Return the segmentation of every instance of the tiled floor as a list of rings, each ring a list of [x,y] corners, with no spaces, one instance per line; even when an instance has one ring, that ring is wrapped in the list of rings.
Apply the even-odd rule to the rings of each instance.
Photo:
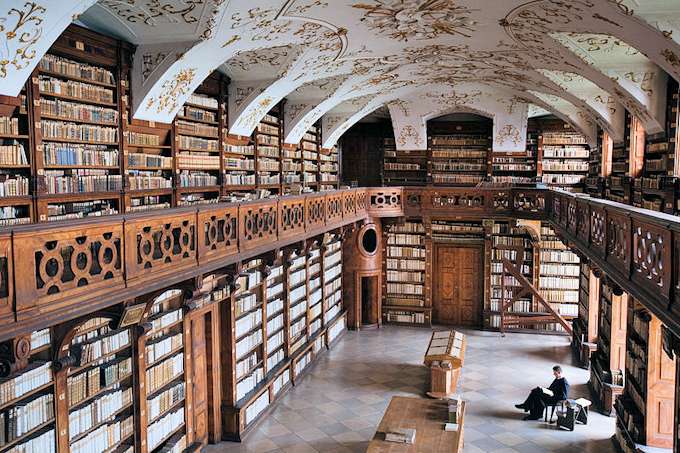
[[[421,363],[430,335],[430,330],[389,326],[381,329],[347,333],[332,350],[321,357],[301,383],[289,391],[272,411],[241,444],[223,443],[209,447],[208,452],[364,452],[392,395],[422,395],[428,383],[428,371]],[[586,371],[573,366],[568,341],[565,337],[511,334],[503,338],[492,332],[469,331],[467,352],[459,388],[464,399],[468,400],[464,436],[466,453],[487,452],[589,452],[606,453],[615,451],[610,439],[614,429],[614,419],[592,412],[588,426],[578,426],[574,432],[560,431],[542,422],[526,422],[521,420],[524,414],[514,408],[513,404],[520,402],[531,388],[551,383],[551,367],[558,363],[563,366],[574,396],[588,396]]]

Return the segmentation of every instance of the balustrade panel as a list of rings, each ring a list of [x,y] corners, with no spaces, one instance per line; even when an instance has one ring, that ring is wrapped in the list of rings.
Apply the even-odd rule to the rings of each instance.
[[[398,215],[402,215],[403,211],[402,204],[402,188],[381,188],[379,189],[368,189],[368,211],[371,216],[376,217],[380,217]]]
[[[305,203],[305,213],[306,231],[312,231],[316,229],[320,229],[324,227],[326,220],[326,202],[324,195],[307,195]]]
[[[341,222],[343,217],[343,199],[342,194],[337,193],[333,194],[329,194],[325,196],[326,214],[326,224],[329,225]]]
[[[301,196],[295,197],[287,197],[280,200],[278,204],[278,235],[279,239],[284,239],[293,237],[303,235],[305,231],[305,197]]]
[[[125,219],[125,236],[127,245],[126,254],[126,273],[128,281],[149,277],[154,279],[161,275],[197,265],[197,210],[185,208],[171,213],[161,218],[157,215],[147,214],[140,216],[130,216]]]
[[[671,258],[672,252],[671,237],[671,230],[642,220],[633,216],[632,223],[633,238],[632,261],[632,280],[653,294],[669,302],[671,284]]]
[[[605,258],[606,254],[606,212],[603,207],[592,203],[589,210],[590,214],[590,243],[597,253],[600,258]]]
[[[238,205],[235,204],[230,206],[219,205],[215,207],[209,206],[198,208],[197,220],[198,230],[198,259],[200,264],[204,264],[209,261],[216,259],[223,259],[230,255],[238,254]]]
[[[249,250],[263,246],[269,243],[273,243],[278,239],[277,230],[277,202],[273,200],[271,201],[260,201],[241,204],[239,207],[239,241],[240,251]]]
[[[13,270],[22,277],[15,280],[17,320],[24,320],[36,315],[59,309],[68,304],[75,306],[83,299],[95,298],[103,293],[124,288],[122,255],[124,242],[122,222],[119,218],[117,222],[100,221],[95,223],[81,222],[71,223],[67,226],[54,226],[50,229],[31,227],[15,233],[13,239]],[[2,251],[8,252],[6,240]],[[9,297],[11,288],[4,292]]]
[[[606,209],[606,219],[607,223],[606,230],[606,261],[611,264],[616,271],[627,280],[630,276],[631,250],[631,231],[630,218],[618,212],[614,209]]]

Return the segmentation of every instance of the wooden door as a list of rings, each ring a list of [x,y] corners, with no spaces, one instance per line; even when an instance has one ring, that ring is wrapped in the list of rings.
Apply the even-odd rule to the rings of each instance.
[[[197,313],[198,316],[193,316],[188,320],[190,324],[188,330],[191,354],[187,371],[191,381],[187,383],[190,396],[188,402],[192,408],[188,412],[188,425],[193,431],[193,436],[190,436],[192,443],[208,444],[208,385],[213,381],[208,376],[206,339],[206,317],[204,313]]]
[[[483,255],[481,247],[468,247],[444,245],[435,246],[434,274],[433,319],[436,323],[456,325],[470,327],[480,327],[482,315],[483,261]]]

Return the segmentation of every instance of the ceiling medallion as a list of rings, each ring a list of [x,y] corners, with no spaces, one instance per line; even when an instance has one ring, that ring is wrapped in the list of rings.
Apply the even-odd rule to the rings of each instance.
[[[361,21],[367,23],[370,29],[379,33],[400,41],[433,39],[441,35],[456,35],[469,38],[474,30],[475,21],[469,18],[473,10],[463,6],[456,5],[456,1],[448,0],[377,0],[372,4],[360,3],[352,6],[367,11]]]

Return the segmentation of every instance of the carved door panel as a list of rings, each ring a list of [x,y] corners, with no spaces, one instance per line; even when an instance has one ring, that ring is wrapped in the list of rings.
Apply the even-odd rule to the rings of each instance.
[[[435,260],[433,319],[437,323],[478,327],[481,319],[481,287],[483,276],[481,265],[481,253],[480,248],[441,246],[437,246]]]
[[[201,314],[192,318],[190,322],[191,364],[189,371],[191,382],[188,387],[191,392],[191,405],[193,406],[188,412],[186,416],[191,418],[194,434],[193,439],[193,443],[207,444],[208,440],[208,383],[213,381],[208,375],[206,344],[206,330],[205,314]]]

